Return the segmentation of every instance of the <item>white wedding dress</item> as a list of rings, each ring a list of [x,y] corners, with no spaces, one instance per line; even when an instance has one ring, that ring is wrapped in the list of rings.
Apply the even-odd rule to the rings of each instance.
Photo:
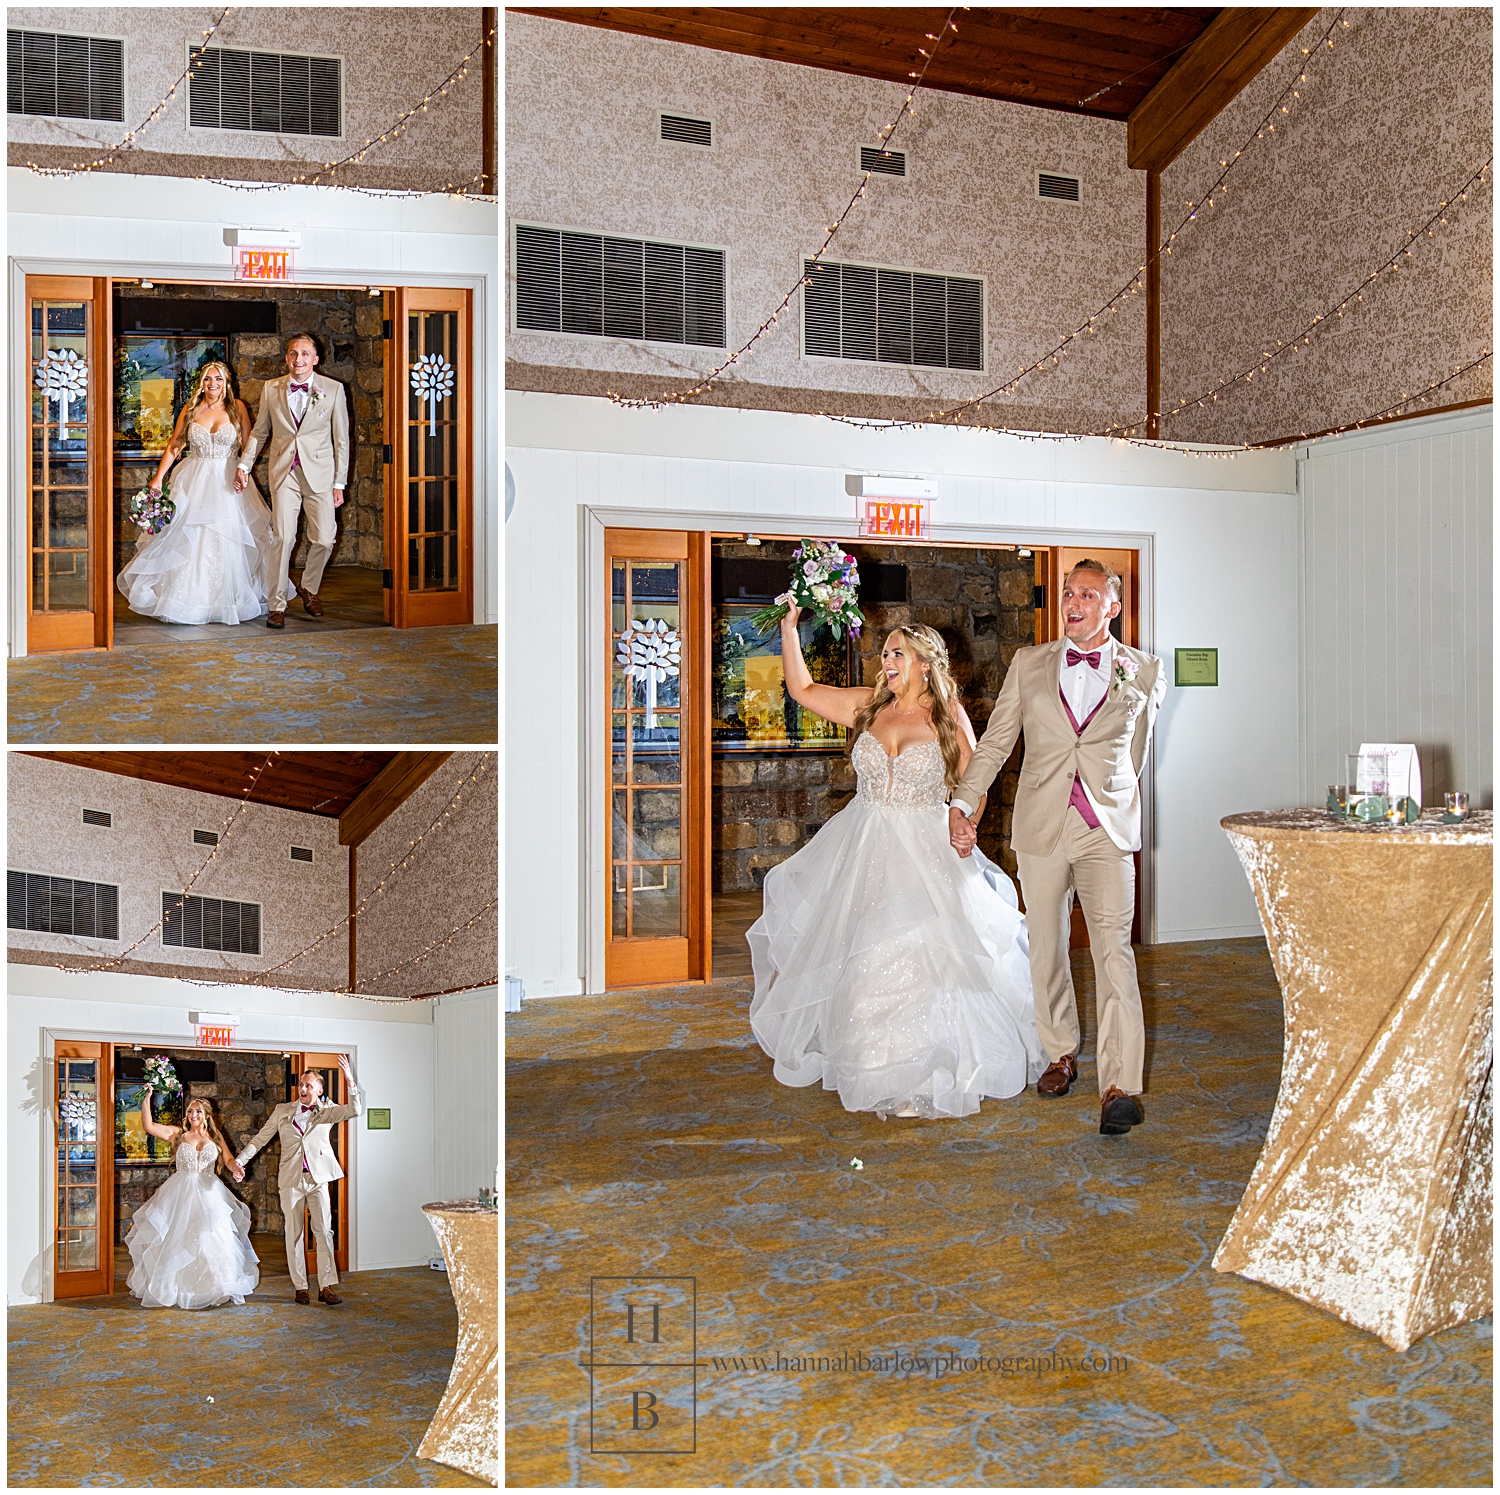
[[[116,581],[133,611],[177,624],[244,623],[267,612],[267,570],[272,540],[271,517],[252,480],[240,494],[232,487],[240,439],[233,423],[212,434],[198,423],[188,423],[188,453],[176,468],[169,493],[176,509],[172,520],[159,534],[146,539]]]
[[[240,1305],[259,1282],[258,1259],[249,1242],[250,1210],[215,1177],[217,1146],[210,1141],[200,1150],[185,1140],[176,1149],[175,1170],[147,1203],[136,1211],[126,1241],[133,1263],[126,1285],[145,1307],[209,1308],[230,1301]]]
[[[781,1083],[837,1090],[846,1109],[887,1114],[908,1108],[927,1118],[974,1114],[984,1096],[1010,1097],[1040,1077],[1048,1062],[1036,1034],[1025,923],[1009,878],[978,852],[961,859],[948,842],[943,759],[936,741],[909,747],[892,760],[868,731],[852,749],[859,791],[796,855],[767,872],[762,916],[747,933],[756,984],[749,1020]]]

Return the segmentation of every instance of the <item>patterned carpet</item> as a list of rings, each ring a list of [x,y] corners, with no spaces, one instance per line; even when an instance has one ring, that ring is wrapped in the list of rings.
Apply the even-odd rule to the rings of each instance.
[[[335,1308],[292,1304],[289,1278],[268,1277],[244,1305],[192,1313],[143,1309],[127,1295],[9,1308],[8,1403],[8,1481],[11,1487],[117,1486],[486,1487],[480,1480],[415,1455],[446,1386],[457,1336],[457,1315],[445,1275],[417,1268],[353,1274],[343,1284],[344,1303]]]
[[[497,734],[497,628],[489,626],[271,633],[261,625],[243,625],[233,637],[29,656],[8,665],[9,739],[12,744],[262,743],[269,745],[324,743],[493,743]]]
[[[1249,1177],[1275,1099],[1281,1052],[1281,999],[1261,941],[1227,941],[1142,950],[1139,965],[1148,1027],[1146,1125],[1122,1139],[1099,1136],[1089,994],[1080,1085],[1062,1101],[1024,1094],[957,1122],[888,1121],[844,1112],[833,1093],[779,1086],[747,1027],[748,981],[529,1003],[508,1021],[508,1483],[542,1486],[1489,1485],[1491,1476],[1491,1321],[1443,1332],[1398,1356],[1371,1336],[1264,1286],[1213,1271],[1210,1259]],[[692,1371],[596,1371],[592,1451],[588,1370],[591,1276],[696,1278],[697,1428],[691,1419]],[[595,1283],[596,1331],[623,1317],[617,1285]],[[661,1325],[684,1323],[691,1287],[663,1284]],[[639,1433],[619,1430],[631,1388],[648,1388]],[[1080,953],[1074,979],[1089,992],[1092,968]]]

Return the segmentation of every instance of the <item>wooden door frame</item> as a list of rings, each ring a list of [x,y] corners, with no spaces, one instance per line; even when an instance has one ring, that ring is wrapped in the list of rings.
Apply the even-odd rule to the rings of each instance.
[[[680,893],[686,907],[685,932],[682,938],[683,974],[664,982],[652,972],[645,952],[638,967],[633,961],[630,942],[612,942],[607,921],[603,929],[602,975],[606,987],[699,983],[711,980],[712,944],[711,901],[712,869],[711,776],[711,728],[708,675],[711,616],[709,569],[710,538],[705,532],[671,527],[612,526],[601,533],[602,636],[598,634],[602,659],[601,746],[612,730],[611,674],[608,663],[613,653],[611,566],[616,554],[681,560],[684,564],[683,593],[679,602],[686,688],[680,699],[681,842]],[[609,920],[612,861],[608,839],[611,834],[612,756],[607,747],[603,753],[601,851],[604,882],[600,893],[605,919]],[[626,536],[640,537],[628,550]]]
[[[457,388],[460,443],[459,462],[461,489],[466,494],[459,507],[458,613],[466,624],[474,621],[474,539],[477,517],[477,494],[475,482],[474,396],[477,374],[474,363],[473,290],[467,287],[400,286],[385,291],[383,301],[391,334],[385,338],[384,414],[386,438],[393,459],[385,467],[384,546],[386,565],[385,609],[387,621],[397,628],[421,627],[443,620],[431,616],[439,607],[450,608],[453,592],[411,595],[407,593],[405,547],[400,537],[408,463],[405,369],[406,322],[409,311],[455,311],[458,315],[461,368]]]
[[[26,641],[28,653],[77,652],[113,647],[113,432],[112,279],[107,276],[28,274],[23,277],[25,396],[25,526]],[[33,613],[33,572],[31,557],[30,403],[31,399],[30,310],[33,300],[81,300],[90,303],[86,356],[90,383],[87,424],[88,464],[89,588],[90,610],[85,613]]]
[[[351,1120],[336,1123],[334,1130],[339,1133],[342,1144],[343,1188],[337,1191],[337,1205],[333,1213],[333,1223],[335,1238],[335,1266],[341,1278],[349,1271],[351,1205],[354,1163]],[[343,1086],[343,1078],[338,1066],[338,1053],[329,1051],[302,1051],[291,1054],[295,1072],[293,1076],[294,1087],[306,1070],[333,1070],[338,1085]],[[304,1245],[304,1262],[310,1281],[316,1277],[316,1254]],[[304,1221],[304,1244],[310,1236],[310,1223]],[[335,1104],[347,1104],[347,1096],[335,1098]]]
[[[114,1288],[114,1251],[115,1247],[114,1180],[113,1043],[108,1040],[58,1039],[53,1042],[50,1066],[51,1090],[49,1109],[50,1201],[47,1213],[47,1246],[44,1259],[50,1262],[51,1300],[112,1295]],[[96,1063],[96,1094],[99,1114],[96,1123],[96,1229],[100,1235],[100,1259],[95,1269],[60,1275],[57,1270],[56,1245],[58,1226],[58,1162],[59,1132],[57,1108],[59,1063],[65,1059],[94,1059]]]

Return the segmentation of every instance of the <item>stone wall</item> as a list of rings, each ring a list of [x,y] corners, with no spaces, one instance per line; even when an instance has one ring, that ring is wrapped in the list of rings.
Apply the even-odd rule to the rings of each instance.
[[[889,630],[903,623],[926,623],[943,636],[961,698],[978,736],[982,734],[1016,649],[1034,641],[1033,561],[1014,550],[852,543],[847,547],[865,570],[870,562],[902,563],[907,569],[907,601],[861,604],[867,621],[855,645],[850,684],[873,684],[878,677],[880,654]],[[856,780],[847,753],[723,753],[713,764],[714,830],[714,890],[724,892],[760,887],[767,869],[788,858],[852,797]],[[981,849],[1013,875],[1017,866],[1008,844],[1020,762],[1020,743],[993,788],[980,832]],[[715,554],[726,558],[789,557],[794,541],[769,541],[756,548],[735,545],[715,546]]]
[[[330,564],[383,567],[383,396],[384,354],[381,299],[353,289],[228,284],[224,285],[161,285],[146,289],[131,285],[124,290],[130,299],[229,299],[274,301],[277,311],[277,334],[231,334],[230,361],[238,396],[246,401],[253,419],[257,417],[265,381],[285,375],[284,342],[293,333],[308,332],[319,338],[323,350],[317,372],[344,385],[350,421],[350,477],[344,503],[338,511],[338,540]],[[156,462],[122,462],[115,464],[115,562],[117,574],[135,554],[140,533],[127,515],[131,496],[150,481]],[[254,477],[263,495],[268,495],[268,461],[263,452],[255,464]],[[305,561],[306,538],[300,539],[291,567],[295,571]]]
[[[187,1099],[211,1098],[219,1124],[231,1148],[241,1150],[263,1124],[273,1107],[292,1097],[289,1062],[275,1053],[212,1053],[217,1073],[214,1082],[186,1081]],[[251,1231],[279,1235],[285,1230],[276,1181],[279,1164],[279,1143],[274,1140],[251,1162],[243,1182],[238,1184],[221,1171],[218,1178],[251,1208]],[[136,1209],[150,1199],[175,1166],[171,1161],[116,1168],[116,1238],[123,1242]],[[177,1060],[204,1060],[203,1050],[152,1050]]]

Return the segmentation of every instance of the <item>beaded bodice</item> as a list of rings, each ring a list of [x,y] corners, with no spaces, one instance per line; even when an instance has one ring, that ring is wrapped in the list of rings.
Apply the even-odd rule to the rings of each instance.
[[[864,732],[856,743],[851,757],[858,777],[858,797],[865,803],[891,809],[926,809],[943,806],[946,792],[943,757],[937,740],[910,746],[892,759],[870,732]]]
[[[195,457],[213,459],[226,459],[234,454],[239,444],[237,427],[231,422],[212,434],[200,423],[190,422],[188,432],[190,454]]]
[[[217,1160],[218,1152],[216,1144],[210,1141],[200,1151],[192,1142],[184,1141],[179,1144],[176,1155],[176,1172],[192,1175],[211,1173]]]

